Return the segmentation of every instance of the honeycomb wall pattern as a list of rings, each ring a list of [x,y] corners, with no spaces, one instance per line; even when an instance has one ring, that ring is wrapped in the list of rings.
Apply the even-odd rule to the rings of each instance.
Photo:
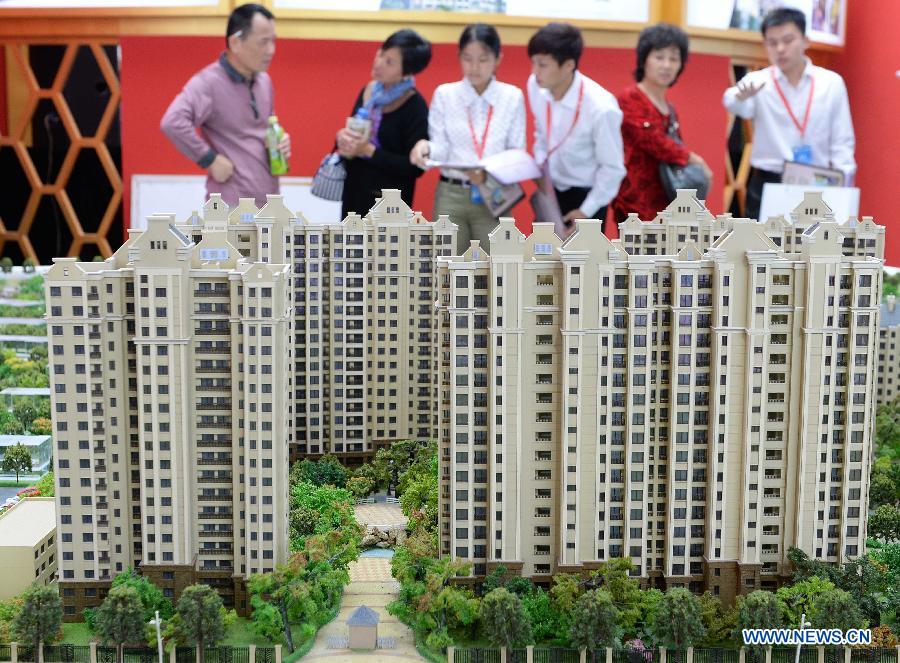
[[[66,255],[74,258],[81,254],[85,245],[95,245],[100,254],[108,258],[113,250],[106,238],[122,198],[122,180],[105,141],[120,103],[120,87],[116,72],[103,48],[115,42],[75,40],[64,42],[65,51],[51,86],[43,89],[29,65],[26,43],[8,43],[7,54],[27,87],[27,100],[19,114],[9,118],[9,136],[0,135],[0,147],[11,146],[31,190],[17,227],[11,230],[0,217],[0,254],[8,241],[17,243],[23,255],[37,263],[38,259],[30,239],[31,233],[52,232],[53,228],[41,228],[34,224],[43,196],[53,196],[71,235]],[[80,47],[89,49],[110,91],[107,103],[94,134],[83,136],[63,93]],[[69,140],[69,146],[54,182],[43,182],[28,152],[26,141],[27,130],[40,103],[45,100],[52,103]],[[93,151],[105,174],[112,192],[96,232],[86,232],[68,195],[66,189],[81,154],[86,151]]]

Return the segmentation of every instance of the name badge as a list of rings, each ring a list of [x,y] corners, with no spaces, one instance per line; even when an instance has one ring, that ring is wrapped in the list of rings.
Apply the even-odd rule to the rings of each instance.
[[[793,157],[793,161],[804,164],[812,164],[812,150],[810,144],[803,144],[792,147]]]
[[[473,204],[483,204],[484,202],[482,195],[478,186],[474,184],[471,184],[470,189],[470,199]]]

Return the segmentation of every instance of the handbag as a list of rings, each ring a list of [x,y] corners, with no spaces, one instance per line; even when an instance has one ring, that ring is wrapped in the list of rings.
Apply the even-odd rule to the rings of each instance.
[[[340,156],[335,152],[331,152],[323,158],[312,180],[311,192],[313,196],[332,201],[341,201],[343,192],[344,184],[347,174],[344,164]]]
[[[690,164],[683,166],[661,162],[659,166],[659,174],[663,189],[669,201],[674,201],[677,194],[677,189],[696,189],[698,199],[705,200],[709,186],[709,182],[700,164]],[[677,117],[674,108],[670,108],[670,118],[668,130],[668,136],[678,144],[682,144]]]

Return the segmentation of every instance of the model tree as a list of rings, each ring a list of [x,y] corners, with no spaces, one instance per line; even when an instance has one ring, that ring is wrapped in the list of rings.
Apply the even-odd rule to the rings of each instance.
[[[859,609],[850,594],[840,589],[831,589],[821,594],[816,601],[811,615],[808,615],[812,624],[817,628],[824,629],[839,629],[844,632],[850,629],[862,627],[863,621]]]
[[[872,538],[887,542],[900,541],[900,509],[892,505],[884,504],[877,508],[875,512],[869,517],[868,532]]]
[[[165,620],[171,617],[174,613],[174,608],[171,601],[163,595],[162,591],[146,577],[139,574],[130,568],[114,577],[111,587],[127,586],[133,588],[137,593],[143,609],[143,621],[148,622],[155,617],[155,612],[159,611],[161,618]]]
[[[186,643],[198,647],[201,663],[205,663],[205,648],[213,647],[224,638],[225,632],[222,611],[222,601],[218,594],[209,586],[195,583],[184,590],[177,604],[176,610],[179,623],[179,631]]]
[[[144,610],[139,593],[134,587],[126,585],[120,585],[111,588],[106,598],[95,613],[95,628],[102,641],[117,648],[117,661],[121,662],[123,658],[122,652],[124,644],[143,641],[145,629]]]
[[[525,612],[520,598],[504,588],[497,588],[485,595],[482,600],[480,610],[483,631],[488,641],[496,647],[504,647],[508,649],[526,644],[531,638],[531,626]]]
[[[3,472],[15,472],[16,476],[16,482],[18,483],[20,472],[30,472],[32,468],[31,456],[26,446],[21,443],[15,445],[7,448],[6,452],[3,458],[2,466]]]
[[[590,653],[591,661],[596,661],[596,649],[603,647],[613,647],[617,642],[621,634],[619,623],[620,614],[613,602],[611,595],[605,589],[586,591],[575,602],[571,617],[570,636],[571,645],[579,649],[587,649]]]
[[[32,643],[34,647],[34,656],[36,661],[41,642],[49,642],[57,638],[60,632],[62,617],[62,604],[57,588],[53,586],[39,586],[33,583],[23,594],[21,608],[13,623],[13,635],[21,641]]]
[[[705,630],[700,617],[700,606],[698,598],[685,588],[672,588],[664,594],[657,607],[652,623],[652,631],[658,643],[662,646],[673,649],[682,649],[693,646],[695,642],[704,636]]]
[[[738,611],[738,626],[735,637],[742,642],[742,629],[757,629],[778,628],[782,627],[782,617],[779,603],[775,595],[769,591],[757,590],[740,600]],[[757,658],[765,651],[764,645],[750,646],[750,653]]]

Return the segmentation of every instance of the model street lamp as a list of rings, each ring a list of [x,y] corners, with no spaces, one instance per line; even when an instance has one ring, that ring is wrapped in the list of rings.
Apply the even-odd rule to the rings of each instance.
[[[150,620],[149,625],[155,626],[157,638],[158,648],[158,663],[163,663],[163,647],[161,635],[161,621],[158,609],[155,613],[155,619]]]

